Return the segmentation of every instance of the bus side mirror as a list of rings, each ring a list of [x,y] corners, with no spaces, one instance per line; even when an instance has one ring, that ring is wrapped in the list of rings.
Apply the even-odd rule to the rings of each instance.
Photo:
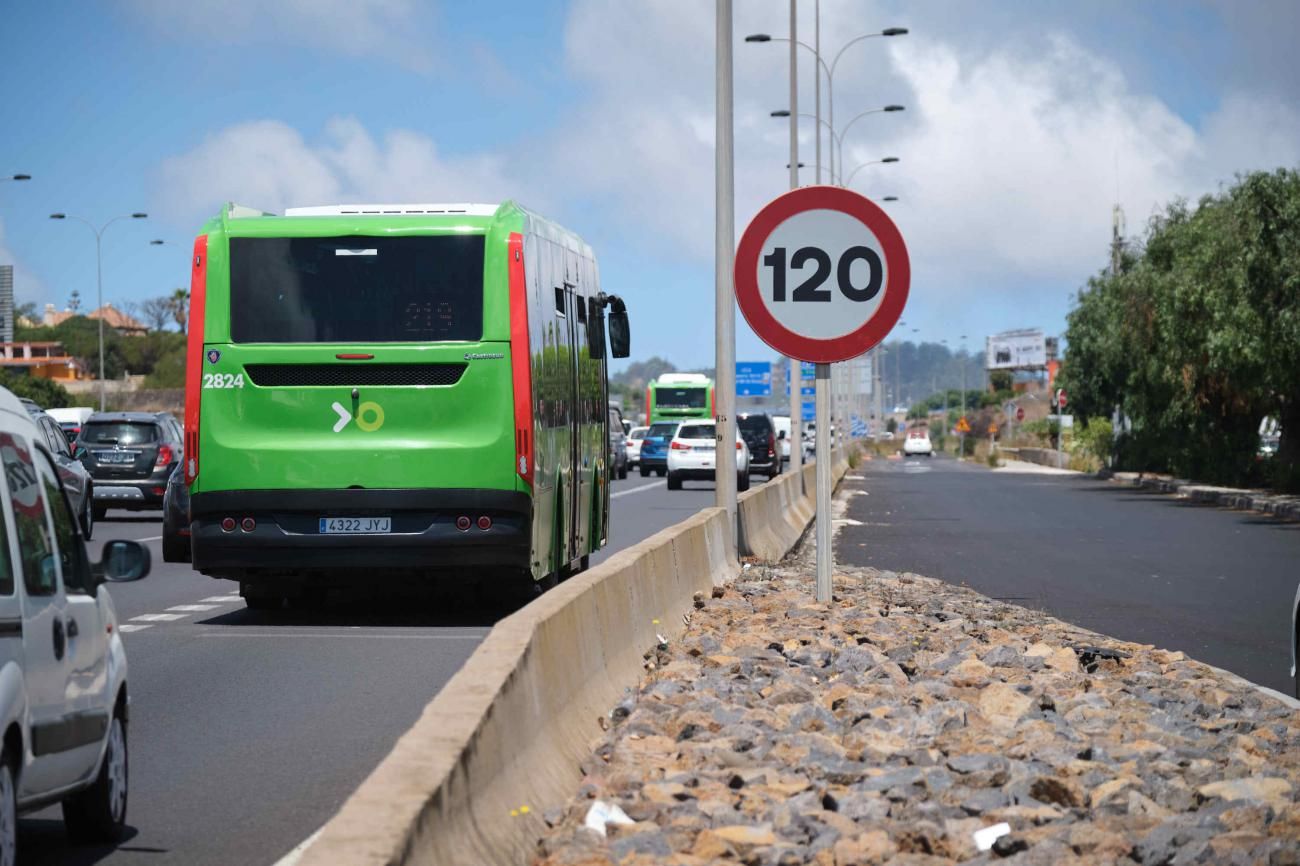
[[[630,356],[630,328],[626,310],[620,303],[617,308],[609,314],[609,333],[611,352],[614,358],[626,358]]]
[[[602,360],[605,356],[605,318],[602,304],[598,299],[592,298],[588,302],[587,328],[589,357],[593,360]]]

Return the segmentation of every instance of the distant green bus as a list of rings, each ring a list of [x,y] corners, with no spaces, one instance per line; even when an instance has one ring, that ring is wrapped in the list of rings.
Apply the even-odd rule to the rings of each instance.
[[[648,384],[646,393],[647,423],[661,421],[691,419],[709,419],[714,417],[714,382],[702,374],[672,373],[662,375]]]
[[[609,492],[606,331],[614,358],[629,354],[628,318],[622,300],[601,292],[593,251],[575,235],[510,201],[500,205],[402,205],[295,208],[280,216],[231,205],[205,225],[194,246],[187,358],[184,473],[190,488],[193,568],[214,577],[236,580],[250,608],[279,607],[283,599],[340,583],[380,584],[388,577],[469,568],[546,583],[581,569],[608,536]]]

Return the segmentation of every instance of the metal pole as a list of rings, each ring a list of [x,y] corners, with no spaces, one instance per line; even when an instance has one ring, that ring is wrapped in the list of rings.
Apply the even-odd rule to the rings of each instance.
[[[796,0],[790,0],[789,83],[790,121],[790,190],[798,189],[798,146],[797,29]],[[798,474],[802,466],[802,368],[797,360],[790,358],[788,362],[790,389],[790,469]]]
[[[820,602],[830,602],[832,595],[833,554],[831,548],[831,446],[829,433],[830,419],[830,364],[816,364],[816,420],[817,428],[815,464],[816,468],[816,599]]]
[[[821,111],[820,88],[821,77],[820,38],[820,0],[815,0],[814,5],[815,12],[814,19],[814,49],[815,61],[814,66],[815,90],[815,112],[816,182],[821,185],[822,181]],[[793,43],[794,35],[792,30],[791,38]]]
[[[731,0],[717,0],[716,42],[715,179],[715,297],[716,436],[715,503],[726,510],[734,542],[737,530],[737,469],[735,441],[735,313],[733,280],[734,228],[733,62],[732,57],[733,25]]]
[[[104,329],[104,312],[102,296],[102,266],[101,243],[101,231],[96,231],[97,278],[98,342],[99,378],[98,384],[99,400],[99,411],[104,413],[106,404],[105,385]]]

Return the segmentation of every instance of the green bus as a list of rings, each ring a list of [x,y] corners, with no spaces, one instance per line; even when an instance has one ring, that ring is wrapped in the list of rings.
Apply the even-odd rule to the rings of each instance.
[[[608,535],[609,491],[606,332],[613,357],[627,357],[630,340],[626,308],[618,297],[601,293],[594,253],[578,236],[510,201],[500,204],[297,207],[280,216],[230,204],[206,224],[194,244],[187,354],[184,473],[189,486],[192,567],[210,576],[237,581],[250,608],[276,608],[283,600],[340,584],[377,584],[388,578],[470,569],[544,586],[583,568]]]
[[[688,419],[711,419],[714,415],[714,382],[703,374],[679,373],[663,374],[647,385],[646,398],[647,423]]]

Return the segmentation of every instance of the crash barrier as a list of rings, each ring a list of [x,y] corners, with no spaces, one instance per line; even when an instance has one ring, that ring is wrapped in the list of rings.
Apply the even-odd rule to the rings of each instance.
[[[815,516],[815,478],[816,466],[814,462],[804,466],[800,473],[788,473],[738,496],[739,530],[739,546],[742,554],[766,561],[779,561],[794,547]],[[837,485],[849,469],[847,453],[842,447],[832,451],[832,483]]]
[[[639,678],[647,650],[681,632],[696,595],[735,577],[737,562],[725,510],[710,508],[618,554],[582,575],[575,576],[498,623],[462,668],[424,710],[420,718],[324,828],[299,862],[305,866],[354,864],[514,864],[527,863],[544,828],[541,815],[544,808],[566,802],[579,781],[579,767],[601,730],[599,722]]]
[[[1068,466],[1068,455],[1063,461],[1061,453],[1055,449],[1035,448],[1025,448],[1000,448],[999,450],[1013,458],[1032,463],[1051,467]]]

